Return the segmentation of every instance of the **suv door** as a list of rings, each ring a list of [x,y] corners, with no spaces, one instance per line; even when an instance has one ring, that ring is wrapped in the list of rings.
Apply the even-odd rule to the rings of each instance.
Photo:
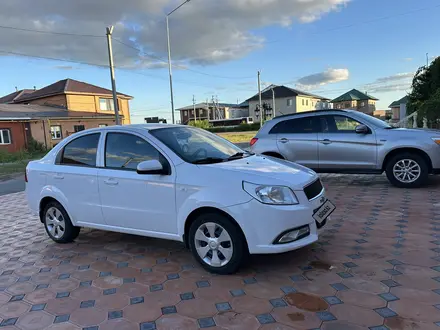
[[[327,170],[347,170],[351,171],[368,170],[372,170],[376,168],[377,151],[377,146],[375,133],[370,128],[368,134],[357,134],[354,128],[362,123],[348,116],[347,115],[321,115],[319,118],[321,125],[321,131],[318,135],[319,165],[319,170],[324,172]]]
[[[318,138],[319,122],[315,114],[314,114],[303,117],[288,119],[278,123],[272,128],[269,134],[276,134],[277,146],[280,152],[287,160],[296,162],[307,167],[314,169],[318,169],[318,149],[317,142]]]
[[[115,132],[107,132],[104,152],[103,156],[104,168],[100,169],[98,176],[102,209],[105,221],[109,226],[127,229],[141,230],[149,233],[156,237],[158,233],[177,234],[176,210],[175,201],[175,174],[171,172],[171,167],[169,161],[151,144],[142,137],[131,133]],[[140,162],[154,159],[160,161],[164,167],[169,168],[169,175],[153,175],[137,174],[136,169]]]
[[[56,164],[53,172],[48,174],[48,180],[53,189],[58,191],[64,196],[67,210],[75,225],[86,224],[104,224],[99,197],[97,169],[96,165],[97,157],[97,152],[101,133],[93,133],[78,137],[66,144],[57,155]]]

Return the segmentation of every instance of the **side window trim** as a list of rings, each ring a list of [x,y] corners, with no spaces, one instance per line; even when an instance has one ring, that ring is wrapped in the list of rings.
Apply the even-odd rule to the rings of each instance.
[[[172,173],[170,162],[156,146],[143,136],[132,132],[118,131],[107,131],[103,138],[103,146],[101,154],[102,154],[102,164],[101,169],[104,169],[120,171],[136,172],[136,169],[126,168],[106,167],[106,155],[108,135],[113,133],[114,134],[122,134],[134,136],[145,141],[147,143],[158,152],[159,156],[159,160],[162,164],[168,171],[167,175],[171,175]]]
[[[91,168],[97,168],[98,166],[98,158],[100,147],[100,143],[102,135],[100,132],[94,132],[96,133],[92,133],[84,134],[73,139],[67,142],[61,149],[57,154],[56,158],[55,159],[55,165],[66,166],[82,167]],[[65,148],[73,142],[79,139],[87,136],[98,135],[99,133],[100,137],[98,140],[98,143],[96,151],[95,162],[95,166],[88,165],[74,164],[70,164],[62,163],[62,162],[64,155]]]

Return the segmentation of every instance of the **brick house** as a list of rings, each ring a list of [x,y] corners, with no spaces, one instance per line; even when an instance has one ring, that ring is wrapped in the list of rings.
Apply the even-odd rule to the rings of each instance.
[[[0,132],[3,136],[0,140],[0,148],[11,152],[25,149],[30,137],[42,143],[49,148],[53,147],[63,138],[75,132],[94,127],[114,125],[115,119],[112,91],[101,87],[70,79],[65,79],[37,90],[28,89],[17,91],[0,98]],[[133,97],[118,92],[118,102],[121,124],[130,124],[130,117],[129,102]]]
[[[376,103],[378,99],[370,95],[363,93],[356,89],[352,89],[331,101],[334,109],[352,109],[371,115],[376,111]]]

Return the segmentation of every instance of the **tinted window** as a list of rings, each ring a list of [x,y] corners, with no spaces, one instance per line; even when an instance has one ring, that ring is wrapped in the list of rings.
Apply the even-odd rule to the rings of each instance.
[[[362,124],[351,118],[345,116],[335,115],[330,115],[328,116],[321,116],[320,119],[322,130],[322,132],[331,133],[355,133],[356,126]]]
[[[89,166],[96,166],[96,159],[98,143],[99,143],[100,134],[96,133],[80,137],[74,140],[69,143],[64,147],[63,153],[60,164],[72,165]]]
[[[311,117],[306,117],[287,120],[281,122],[275,125],[268,134],[296,134],[313,133],[317,133],[319,125],[316,117],[310,116]]]
[[[161,155],[154,147],[143,139],[132,134],[118,133],[108,133],[106,138],[105,159],[105,167],[117,169],[127,169],[136,170],[138,164],[143,161],[152,160],[157,160],[161,161]]]

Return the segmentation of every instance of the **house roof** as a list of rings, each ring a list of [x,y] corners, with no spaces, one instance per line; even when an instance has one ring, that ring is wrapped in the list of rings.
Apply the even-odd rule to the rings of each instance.
[[[71,79],[64,79],[42,88],[31,93],[26,94],[21,96],[14,100],[14,102],[22,102],[29,101],[45,97],[64,94],[73,93],[95,94],[112,96],[112,91],[104,88],[83,82]],[[131,99],[132,96],[124,94],[118,92],[118,96],[127,98]]]
[[[348,92],[345,93],[331,101],[332,103],[337,102],[351,101],[364,100],[378,100],[378,99],[366,93],[363,93],[356,89],[353,89]]]
[[[34,92],[34,90],[32,89],[22,89],[7,95],[0,98],[0,103],[12,103],[17,99],[26,95]]]
[[[284,86],[277,86],[273,85],[273,90],[275,94],[275,98],[284,98],[292,96],[305,96],[314,98],[322,100],[328,100],[330,99],[320,96],[288,87]],[[266,100],[268,99],[272,99],[272,88],[269,88],[269,87],[262,91],[261,95],[262,99]],[[258,93],[246,100],[246,102],[255,101],[259,100],[259,96]]]
[[[405,104],[407,103],[409,98],[408,96],[405,96],[400,99],[393,102],[389,105],[389,108],[396,107],[400,107],[401,104]]]
[[[114,118],[114,114],[99,114],[91,112],[73,111],[69,111],[65,109],[39,105],[17,104],[0,104],[0,120],[26,120],[35,119],[56,118],[64,119],[77,118],[95,118],[110,119]]]

